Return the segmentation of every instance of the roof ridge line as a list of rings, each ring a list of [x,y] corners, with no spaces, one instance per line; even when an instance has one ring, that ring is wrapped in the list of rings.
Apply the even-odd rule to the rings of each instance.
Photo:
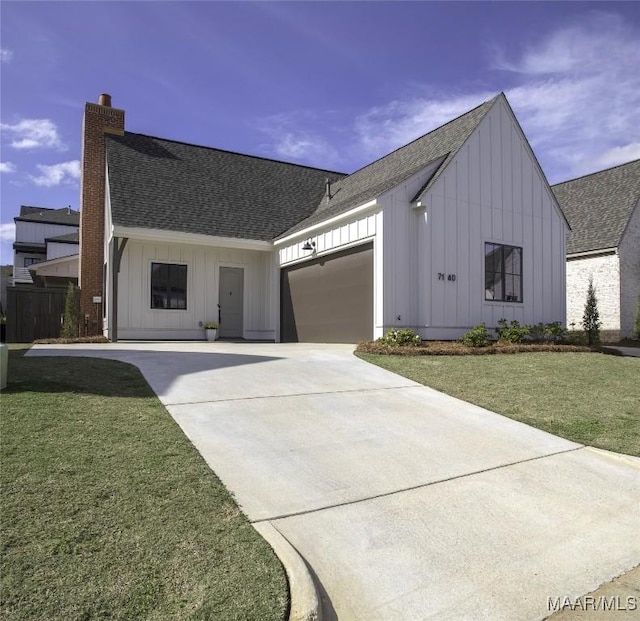
[[[597,171],[576,177],[565,181],[559,182],[551,186],[551,188],[568,183],[570,183],[591,176],[599,174],[606,172],[632,164],[640,162],[640,158],[613,166]]]
[[[498,98],[502,93],[501,93],[479,104],[473,108],[442,124],[408,142],[363,166],[346,176],[350,177],[357,173],[395,153],[437,131],[469,114],[470,114],[486,104]]]
[[[125,135],[134,135],[177,144],[221,152],[256,159],[303,168],[345,176],[349,176],[349,173],[326,169],[308,165],[256,155],[209,146],[168,138],[135,132],[125,131]],[[106,134],[107,137],[117,139],[119,135]]]
[[[70,208],[70,206],[56,207],[44,207],[33,205],[27,205],[21,204],[20,207],[26,207],[26,208],[42,210],[47,211],[55,211],[66,210]],[[71,207],[71,211],[79,211],[72,208]]]

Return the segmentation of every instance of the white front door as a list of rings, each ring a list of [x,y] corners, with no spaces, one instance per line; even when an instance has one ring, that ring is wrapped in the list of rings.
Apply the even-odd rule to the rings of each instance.
[[[240,268],[220,267],[219,280],[219,303],[220,307],[219,338],[243,338],[243,303],[244,269]]]

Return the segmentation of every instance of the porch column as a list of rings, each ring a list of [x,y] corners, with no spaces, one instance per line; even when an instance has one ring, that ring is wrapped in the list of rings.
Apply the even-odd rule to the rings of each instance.
[[[118,338],[118,275],[120,270],[121,260],[124,250],[129,238],[123,238],[113,237],[110,243],[110,249],[111,281],[111,294],[109,297],[109,311],[108,324],[110,339],[111,342],[117,342]]]

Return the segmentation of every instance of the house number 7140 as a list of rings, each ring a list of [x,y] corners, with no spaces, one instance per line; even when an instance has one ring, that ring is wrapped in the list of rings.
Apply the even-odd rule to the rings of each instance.
[[[438,276],[438,280],[440,280],[444,281],[446,276],[446,280],[453,282],[457,281],[456,280],[456,275],[454,274],[450,274],[446,275],[443,273],[438,273],[437,276]]]

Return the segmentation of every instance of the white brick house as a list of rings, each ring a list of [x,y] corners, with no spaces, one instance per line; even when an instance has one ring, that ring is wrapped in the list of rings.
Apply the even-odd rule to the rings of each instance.
[[[556,185],[552,188],[572,228],[567,237],[567,327],[579,329],[583,315],[589,278],[593,278],[602,324],[602,338],[614,340],[632,336],[634,322],[640,291],[640,159],[629,163]]]

